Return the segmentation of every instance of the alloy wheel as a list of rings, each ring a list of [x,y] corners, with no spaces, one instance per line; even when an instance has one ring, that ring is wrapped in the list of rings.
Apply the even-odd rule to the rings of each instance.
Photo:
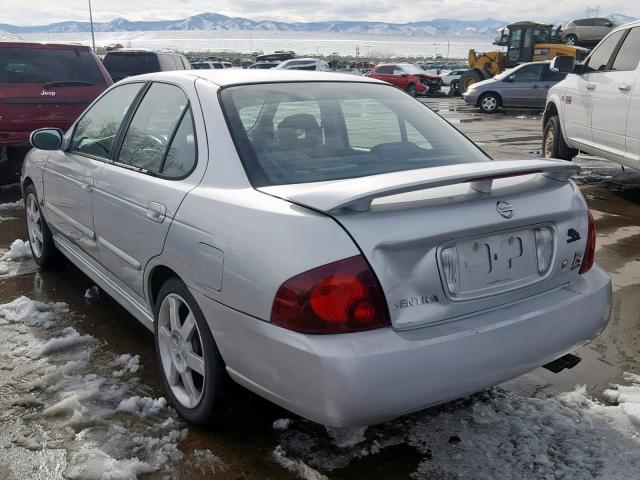
[[[194,315],[187,303],[181,296],[171,293],[163,299],[158,316],[158,343],[164,374],[175,398],[186,408],[195,408],[202,398],[205,382],[205,366],[204,353],[201,335]]]
[[[546,134],[544,141],[544,158],[552,158],[552,154],[555,142],[555,135],[552,129],[549,129]]]
[[[483,110],[490,112],[496,109],[498,105],[498,103],[495,97],[491,96],[486,96],[488,97],[483,98],[481,103]]]
[[[30,193],[27,198],[27,206],[26,210],[27,226],[30,244],[33,253],[35,257],[39,258],[42,256],[44,239],[42,221],[42,217],[39,204],[36,196],[32,193]]]

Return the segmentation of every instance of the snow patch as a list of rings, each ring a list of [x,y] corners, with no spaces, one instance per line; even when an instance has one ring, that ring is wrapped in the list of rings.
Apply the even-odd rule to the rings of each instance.
[[[115,357],[113,364],[115,366],[123,367],[122,368],[113,372],[113,377],[121,377],[128,373],[133,374],[138,373],[142,367],[140,363],[140,359],[139,355],[123,354]]]
[[[164,409],[167,405],[165,398],[161,397],[155,399],[150,397],[132,396],[121,401],[116,410],[122,412],[131,413],[140,417],[146,417],[150,415],[156,415]]]
[[[55,468],[69,478],[134,480],[140,475],[152,472],[170,473],[171,464],[184,456],[178,449],[178,442],[185,438],[187,431],[182,429],[174,410],[167,408],[164,398],[154,399],[140,394],[146,390],[135,377],[113,376],[114,370],[133,374],[141,369],[139,355],[115,355],[100,351],[100,345],[93,336],[81,334],[72,327],[61,325],[59,314],[68,310],[64,303],[44,303],[21,297],[0,307],[0,364],[11,364],[9,369],[3,369],[3,386],[10,399],[3,407],[5,413],[0,431],[0,464],[11,464],[16,447],[28,455],[47,455],[61,450],[66,452]],[[119,415],[122,411],[134,415]]]
[[[24,208],[24,202],[21,200],[14,202],[9,202],[0,204],[0,212],[15,210],[22,209]]]
[[[340,448],[346,448],[351,447],[365,441],[365,433],[368,427],[346,428],[341,428],[325,427],[328,433],[332,438],[335,445]]]
[[[11,243],[9,251],[5,253],[0,257],[0,261],[9,262],[13,262],[24,259],[31,258],[31,252],[28,241],[26,242],[20,239],[16,239]]]
[[[33,358],[69,349],[79,345],[87,344],[94,341],[94,337],[87,335],[82,335],[72,327],[67,327],[62,330],[62,336],[52,338],[42,343],[35,348],[30,350],[29,356]]]
[[[544,398],[529,397],[495,388],[470,397],[406,416],[386,424],[368,427],[366,433],[351,430],[348,434],[317,426],[303,420],[280,434],[280,447],[274,453],[274,457],[283,467],[296,472],[302,464],[325,473],[348,466],[353,460],[375,454],[391,446],[403,446],[424,455],[412,479],[455,478],[459,480],[492,479],[498,480],[579,479],[589,480],[638,478],[640,467],[640,375],[625,374],[625,385],[613,385],[603,393],[608,402],[597,401],[587,391],[585,385],[568,392]]]
[[[284,418],[274,421],[272,426],[275,430],[279,431],[283,431],[288,429],[292,421],[291,419],[287,418]]]
[[[93,286],[85,291],[84,299],[94,299],[99,298],[99,287],[97,286]]]
[[[10,323],[22,323],[28,326],[38,326],[46,328],[52,326],[55,322],[58,314],[63,313],[68,311],[67,304],[63,302],[52,302],[46,303],[32,300],[22,295],[11,302],[4,304],[0,304],[0,317]]]
[[[293,460],[287,457],[286,453],[282,447],[279,445],[273,450],[273,458],[278,464],[286,470],[297,475],[301,480],[327,480],[329,478],[309,466],[300,460]]]

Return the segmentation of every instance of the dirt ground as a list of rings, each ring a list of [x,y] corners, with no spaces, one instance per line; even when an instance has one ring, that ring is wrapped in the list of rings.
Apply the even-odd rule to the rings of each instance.
[[[601,160],[579,156],[576,160],[583,168],[577,180],[593,211],[598,231],[596,261],[612,275],[614,290],[612,318],[607,330],[596,340],[576,352],[583,360],[574,368],[555,375],[542,368],[493,389],[385,424],[360,430],[336,431],[308,422],[239,388],[224,420],[214,428],[187,427],[159,398],[163,396],[151,335],[105,293],[86,292],[95,284],[70,264],[57,271],[42,271],[29,259],[11,263],[9,271],[0,278],[0,478],[100,478],[317,479],[582,478],[639,478],[640,440],[629,412],[640,405],[611,394],[611,385],[638,399],[640,330],[640,171],[623,171],[620,166]],[[422,100],[495,158],[519,158],[539,155],[541,140],[541,112],[513,111],[484,115],[454,97]],[[20,199],[18,188],[0,187],[0,249],[8,250],[15,239],[27,240],[21,206],[1,206]],[[42,304],[6,305],[23,295]],[[24,318],[39,318],[36,325],[28,324]]]

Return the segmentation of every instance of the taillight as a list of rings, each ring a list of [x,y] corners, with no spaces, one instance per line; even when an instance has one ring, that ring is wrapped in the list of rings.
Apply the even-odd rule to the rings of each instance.
[[[536,253],[539,275],[545,275],[549,270],[553,256],[554,250],[554,243],[553,230],[549,227],[543,226],[545,227],[537,227],[534,229],[534,233],[536,249]]]
[[[276,294],[272,308],[271,319],[272,323],[288,329],[304,333],[327,334],[344,333],[368,330],[390,326],[388,310],[379,283],[364,258],[359,255],[322,266],[308,271],[291,278],[281,285]]]
[[[588,234],[586,247],[579,273],[582,274],[588,272],[592,268],[595,259],[596,239],[595,223],[591,212],[588,212]]]

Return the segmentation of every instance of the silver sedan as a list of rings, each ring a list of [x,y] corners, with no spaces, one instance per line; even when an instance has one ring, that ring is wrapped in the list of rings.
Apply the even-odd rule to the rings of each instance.
[[[362,77],[294,71],[195,70],[131,77],[110,88],[88,108],[67,133],[47,128],[32,133],[33,148],[25,162],[22,179],[31,249],[38,264],[52,268],[63,254],[155,334],[156,351],[167,393],[179,413],[190,422],[205,423],[220,413],[219,404],[233,381],[302,416],[327,425],[345,427],[377,423],[481,390],[553,361],[592,339],[607,325],[611,301],[610,277],[594,263],[595,232],[586,202],[570,178],[579,168],[569,162],[542,160],[493,161],[449,124],[416,100],[388,84]]]

